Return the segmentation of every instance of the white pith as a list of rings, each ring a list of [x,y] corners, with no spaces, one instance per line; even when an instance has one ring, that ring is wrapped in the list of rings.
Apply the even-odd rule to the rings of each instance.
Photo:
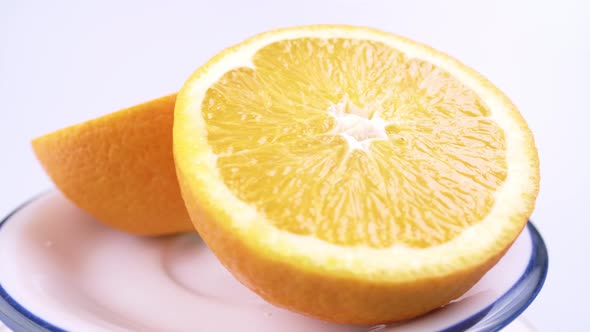
[[[378,114],[372,114],[367,110],[358,107],[347,100],[343,101],[329,108],[329,114],[333,116],[335,120],[335,125],[331,133],[341,135],[347,142],[350,150],[358,149],[368,151],[371,143],[375,140],[389,138],[384,128],[389,124],[378,116]]]

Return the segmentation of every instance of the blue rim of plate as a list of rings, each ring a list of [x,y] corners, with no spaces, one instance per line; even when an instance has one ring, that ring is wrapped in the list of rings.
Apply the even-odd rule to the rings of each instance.
[[[530,233],[532,244],[531,256],[524,272],[514,285],[505,293],[494,302],[485,308],[465,319],[440,331],[445,332],[469,331],[474,332],[493,332],[498,331],[514,320],[531,304],[543,287],[547,275],[549,258],[546,246],[537,228],[529,221],[525,229]],[[0,284],[0,321],[15,332],[66,332],[68,331],[44,320],[28,310],[12,298]],[[5,217],[0,223],[0,228],[20,211],[48,193],[44,192],[31,198],[19,206]]]

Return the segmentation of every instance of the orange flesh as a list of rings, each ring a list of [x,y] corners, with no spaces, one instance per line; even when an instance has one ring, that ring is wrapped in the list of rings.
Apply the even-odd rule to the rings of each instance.
[[[225,184],[240,199],[255,206],[279,229],[301,235],[310,235],[338,245],[382,248],[402,244],[412,247],[427,247],[445,243],[485,217],[494,203],[494,191],[504,183],[507,173],[505,140],[503,130],[489,117],[490,112],[477,95],[447,73],[427,62],[411,58],[381,43],[361,40],[304,38],[273,43],[258,51],[253,59],[253,68],[241,67],[228,72],[208,90],[202,104],[202,114],[207,126],[208,142],[218,156],[217,165]]]

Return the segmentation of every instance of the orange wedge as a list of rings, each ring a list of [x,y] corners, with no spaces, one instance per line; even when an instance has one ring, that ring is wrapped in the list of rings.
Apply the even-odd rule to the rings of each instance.
[[[32,143],[36,156],[54,183],[71,201],[103,223],[120,230],[139,235],[159,235],[190,231],[194,231],[183,202],[177,182],[172,151],[172,130],[176,95],[170,95],[119,111],[36,138]]]

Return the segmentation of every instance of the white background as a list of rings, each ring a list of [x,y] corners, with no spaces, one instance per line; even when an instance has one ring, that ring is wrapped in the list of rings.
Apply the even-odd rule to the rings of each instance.
[[[4,215],[32,195],[52,186],[32,154],[29,141],[36,136],[177,90],[190,73],[218,51],[253,34],[276,27],[316,23],[342,23],[368,25],[401,34],[447,52],[484,74],[509,95],[521,111],[535,134],[541,159],[542,175],[541,190],[532,220],[537,224],[548,245],[550,256],[550,269],[545,288],[524,315],[541,331],[590,331],[589,290],[590,219],[586,212],[590,202],[590,115],[590,8],[582,1],[303,1],[211,1],[207,2],[147,1],[39,1],[1,0],[0,5],[0,168],[0,214]]]

